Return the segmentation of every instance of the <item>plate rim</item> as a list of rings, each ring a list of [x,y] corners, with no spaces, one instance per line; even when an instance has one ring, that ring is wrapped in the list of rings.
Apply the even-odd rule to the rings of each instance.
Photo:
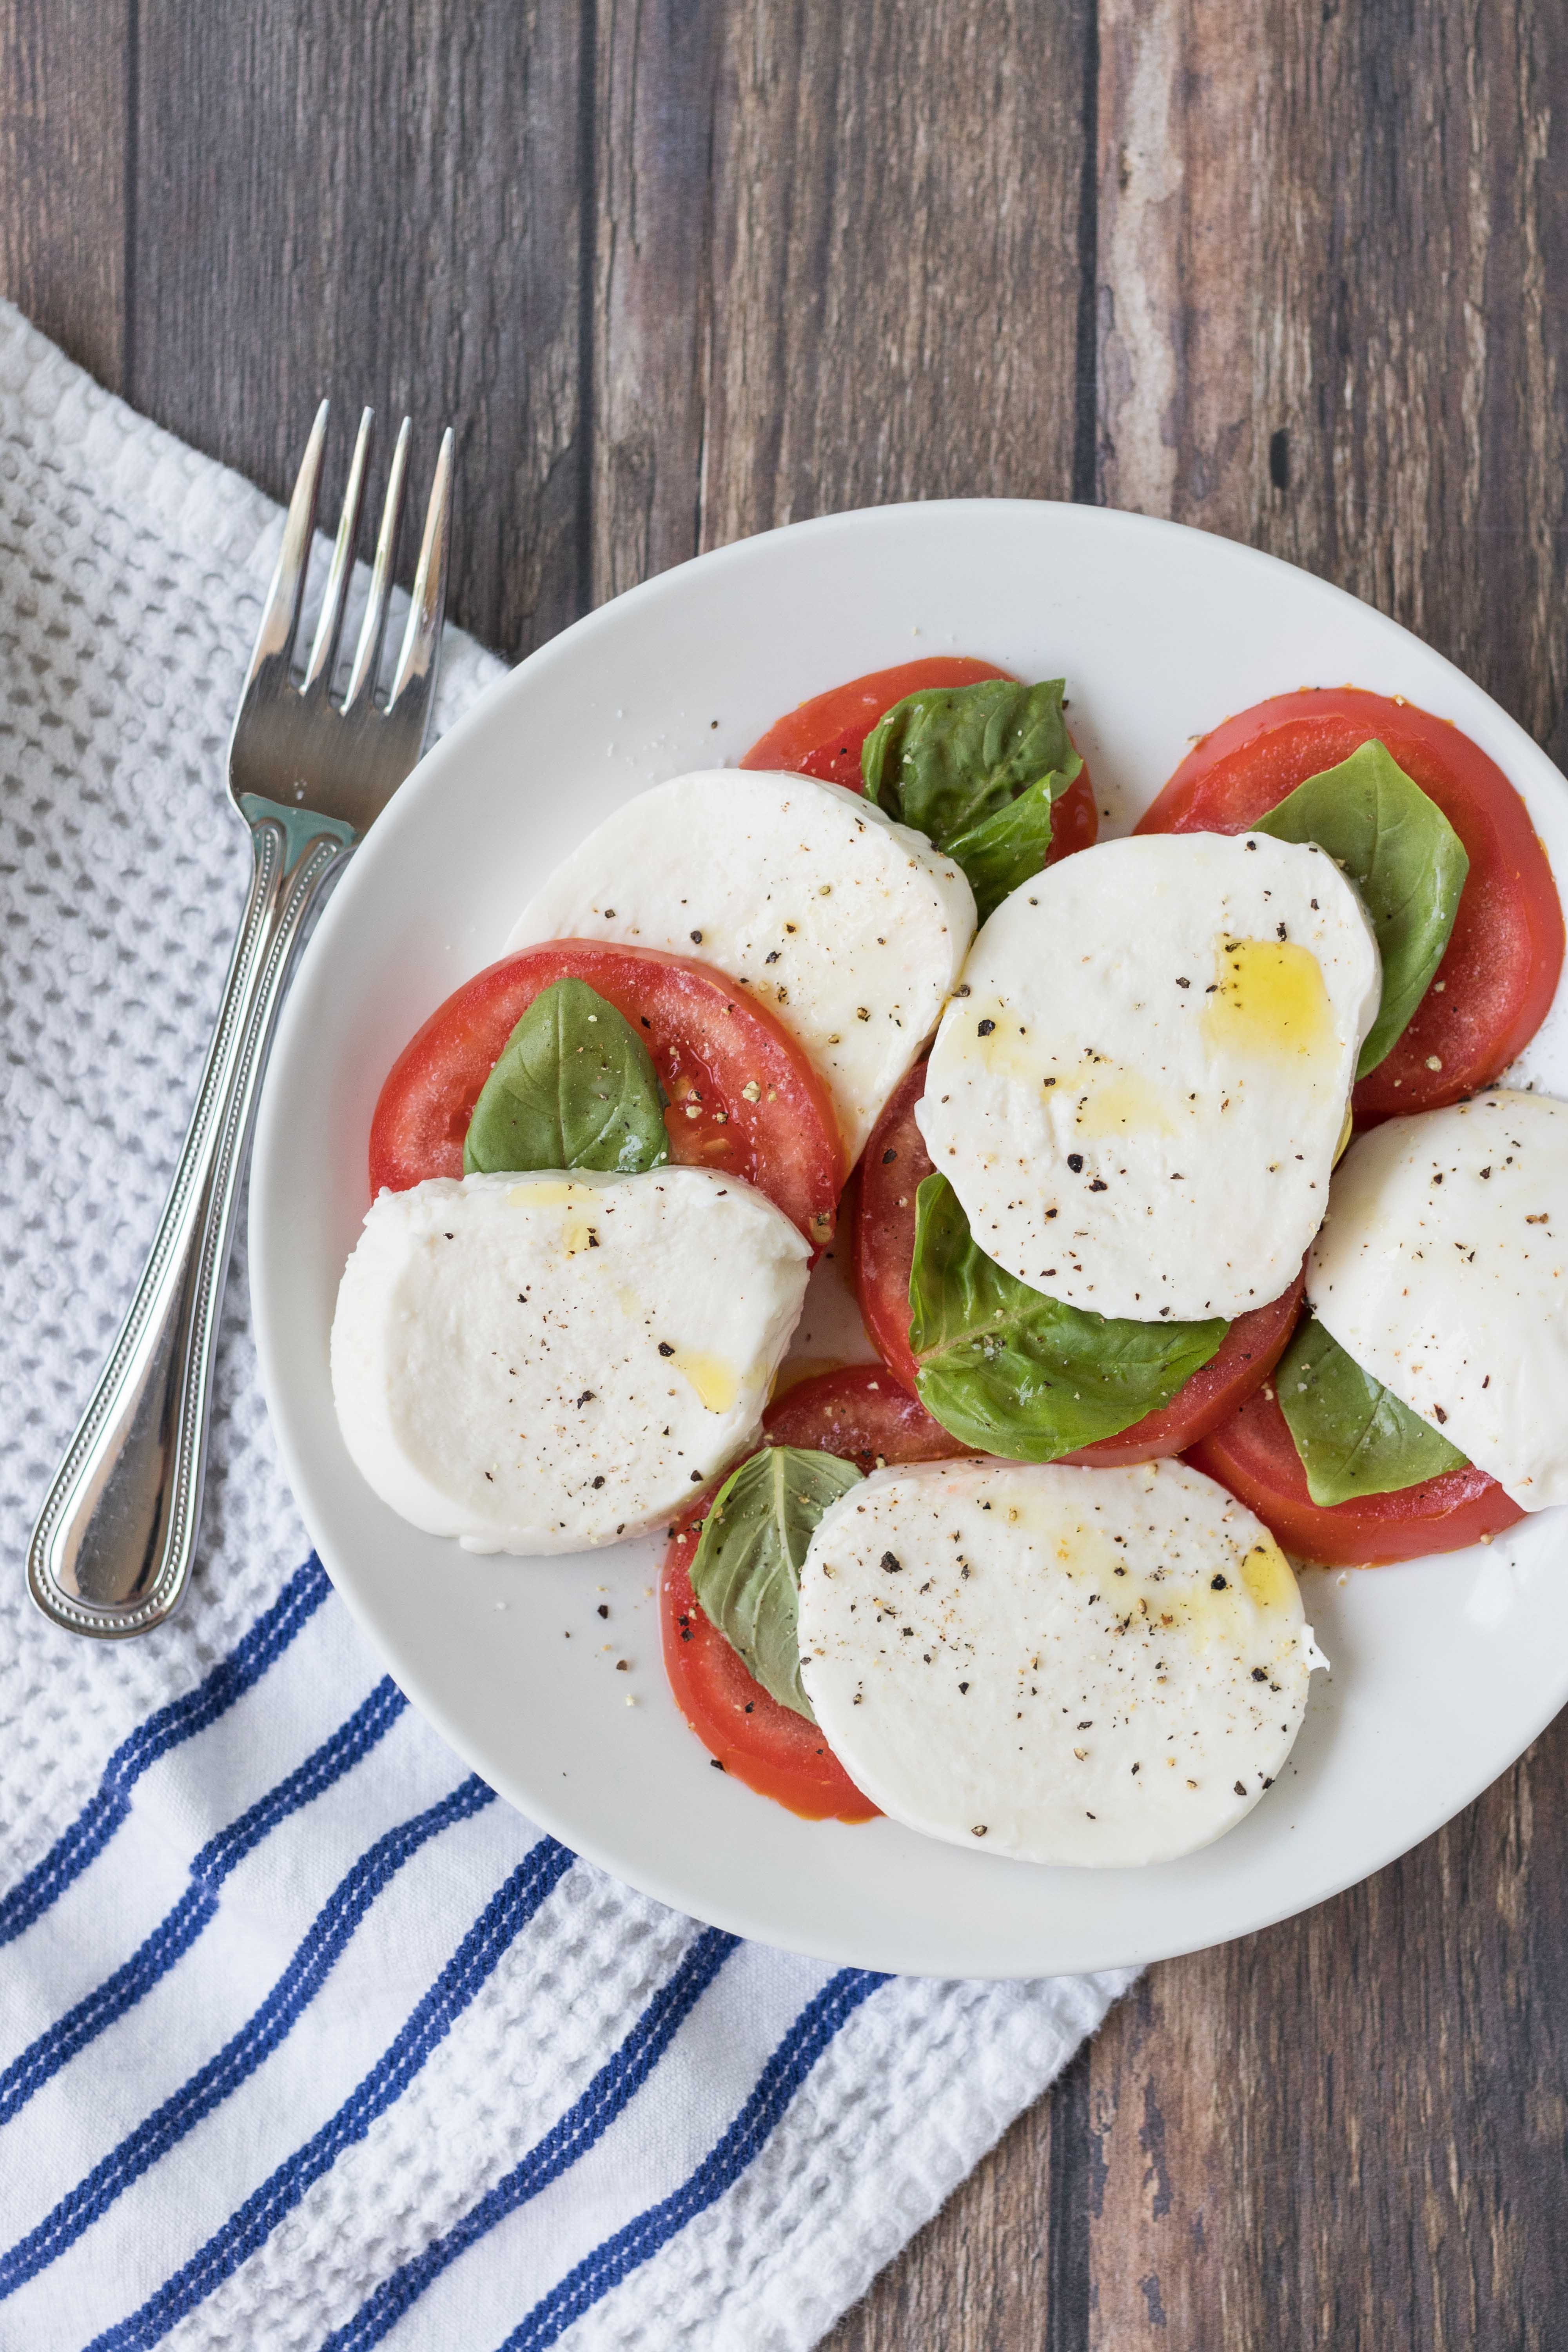
[[[519,1790],[454,1713],[424,1682],[416,1664],[393,1651],[362,1598],[353,1567],[340,1568],[313,1503],[312,1484],[287,1409],[287,1351],[266,1276],[274,1244],[265,1220],[266,1182],[254,1180],[278,1152],[275,1073],[286,1066],[303,996],[297,966],[273,1042],[253,1137],[247,1228],[252,1318],[262,1389],[281,1467],[318,1556],[358,1627],[420,1713],[460,1759],[530,1822],[641,1894],[720,1928],[826,1963],[932,1974],[885,1955],[870,1959],[826,1934],[784,1933],[773,1920],[761,1927],[744,1906],[705,1898],[695,1914],[690,1895],[657,1865],[637,1871],[556,1806],[548,1788]],[[430,749],[376,824],[384,840],[400,830],[421,786],[427,788],[504,704],[626,613],[680,593],[680,583],[698,567],[709,574],[747,561],[771,542],[827,538],[871,520],[1071,514],[1076,524],[1136,541],[1150,536],[1220,546],[1236,564],[1285,573],[1398,641],[1406,641],[1455,681],[1467,699],[1478,698],[1523,763],[1562,791],[1568,782],[1520,722],[1451,659],[1394,619],[1335,583],[1269,551],[1168,519],[1065,500],[970,498],[892,501],[802,519],[701,551],[630,587],[579,617],[489,684]],[[1395,1830],[1369,1863],[1363,1856],[1298,1901],[1287,1899],[1218,1934],[1146,1935],[1116,1961],[1099,1957],[1057,1963],[1053,1973],[1140,1967],[1253,1935],[1333,1899],[1433,1837],[1513,1766],[1568,1703],[1568,1654],[1555,1696],[1509,1732],[1513,1750],[1413,1838]],[[300,963],[331,953],[342,887],[333,890]],[[962,1973],[977,1980],[1023,1981],[1041,1971],[966,1961]]]

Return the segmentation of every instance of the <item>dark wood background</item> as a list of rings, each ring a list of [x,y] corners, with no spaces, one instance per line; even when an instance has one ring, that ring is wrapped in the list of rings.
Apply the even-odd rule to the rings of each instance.
[[[787,520],[868,502],[955,493],[1064,496],[1169,515],[1269,549],[1336,580],[1421,632],[1563,757],[1568,419],[1568,13],[1557,0],[0,0],[0,289],[134,404],[283,495],[317,395],[458,429],[463,487],[455,617],[514,657],[605,596],[694,551]],[[1323,2345],[1340,2352],[1559,2352],[1568,2338],[1567,1717],[1474,1808],[1401,1864],[1314,1914],[1222,1950],[1158,1968],[831,2338],[833,2352],[1213,2352]]]

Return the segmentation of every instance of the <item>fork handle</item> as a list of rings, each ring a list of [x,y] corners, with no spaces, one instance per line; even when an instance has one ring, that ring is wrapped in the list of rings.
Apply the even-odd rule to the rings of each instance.
[[[28,1548],[28,1580],[34,1600],[55,1622],[76,1633],[110,1640],[146,1632],[174,1610],[188,1581],[200,1517],[219,1314],[258,1090],[277,1016],[295,957],[319,895],[352,851],[357,836],[350,825],[245,794],[239,803],[252,832],[253,868],[248,898],[185,1141],[143,1274],[101,1376],[46,1500]]]

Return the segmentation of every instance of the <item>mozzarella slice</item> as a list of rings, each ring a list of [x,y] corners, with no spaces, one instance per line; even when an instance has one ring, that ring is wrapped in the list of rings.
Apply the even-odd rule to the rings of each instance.
[[[821,1728],[855,1782],[893,1819],[944,1841],[1039,1863],[1126,1866],[1177,1858],[1221,1836],[1249,1811],[1280,1769],[1302,1721],[1316,1650],[1292,1572],[1271,1536],[1244,1507],[1198,1472],[1171,1460],[1111,1470],[973,1461],[880,1471],[826,1512],[810,1545],[799,1589],[802,1676]]]
[[[1533,1094],[1498,1089],[1453,1108],[1387,1122],[1354,1142],[1333,1179],[1329,1220],[1308,1262],[1308,1297],[1325,1328],[1358,1363],[1496,1480],[1528,1512],[1568,1499],[1568,1104]]]
[[[1267,837],[1194,835],[1125,838],[1070,857],[1013,893],[984,927],[938,1033],[918,1118],[935,1167],[952,1181],[980,1247],[1024,1283],[1086,1310],[1143,1320],[1238,1316],[1285,1290],[1322,1217],[1360,1046],[1379,1008],[1381,959],[1359,897],[1324,852]]]
[[[804,1299],[810,1251],[795,1226],[765,1198],[734,1178],[672,1166],[645,1174],[474,1174],[459,1181],[440,1178],[376,1199],[342,1282],[331,1344],[334,1397],[345,1444],[370,1486],[405,1520],[476,1550],[530,1555],[574,1551],[650,1530],[751,1441]]]
[[[842,788],[797,774],[726,770],[683,776],[640,794],[605,821],[552,877],[515,925],[508,950],[563,937],[620,940],[697,959],[736,979],[794,1034],[828,1086],[850,1163],[858,1157],[879,1112],[929,1037],[973,940],[975,909],[967,879],[921,835]]]

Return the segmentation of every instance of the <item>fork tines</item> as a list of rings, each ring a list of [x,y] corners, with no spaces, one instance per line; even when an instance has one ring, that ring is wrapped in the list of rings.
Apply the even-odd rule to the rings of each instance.
[[[443,434],[430,493],[408,618],[384,708],[386,716],[404,716],[412,703],[425,701],[437,654],[444,614],[450,529],[453,436],[449,426]],[[330,404],[323,399],[316,414],[289,507],[278,562],[256,644],[247,685],[274,662],[291,669],[314,530]],[[298,691],[305,698],[331,698],[356,552],[374,415],[367,406],[361,416],[322,603]],[[411,424],[405,415],[398,432],[376,539],[368,598],[340,708],[344,714],[374,708],[407,477]]]

